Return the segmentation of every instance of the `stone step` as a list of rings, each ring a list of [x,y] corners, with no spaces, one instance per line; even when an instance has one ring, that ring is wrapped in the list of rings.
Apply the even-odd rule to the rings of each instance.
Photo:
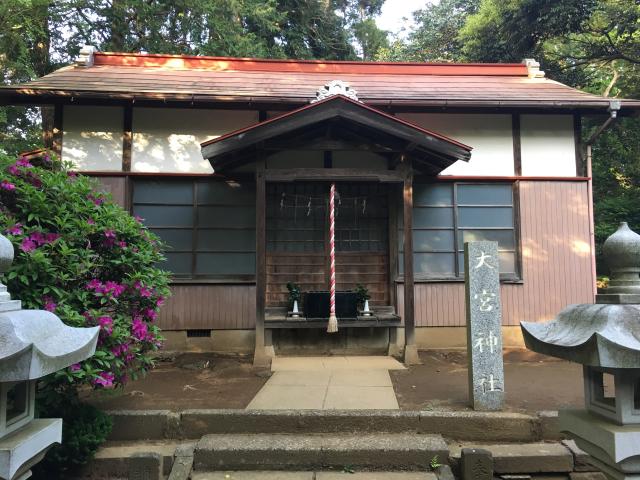
[[[191,480],[343,480],[437,480],[436,474],[429,472],[362,472],[340,471],[239,471],[217,472],[195,472],[191,474]]]
[[[205,436],[197,442],[194,453],[194,471],[243,470],[292,470],[341,469],[347,466],[354,469],[426,471],[432,459],[437,458],[438,463],[446,463],[448,459],[448,448],[441,435],[395,434],[361,435],[330,434],[316,435],[256,434],[219,434]]]
[[[84,479],[105,478],[129,478],[134,462],[139,461],[141,455],[148,455],[156,458],[160,470],[164,476],[169,475],[172,468],[175,451],[181,443],[176,441],[147,441],[145,442],[108,442],[100,447],[92,460],[78,471],[75,478]],[[154,478],[153,476],[139,478]]]
[[[495,474],[543,474],[553,473],[558,474],[562,473],[566,474],[574,470],[574,456],[571,450],[560,443],[536,443],[514,444],[469,444],[455,443],[449,445],[450,451],[450,461],[454,471],[459,471],[461,452],[462,448],[471,448],[488,450],[492,453],[494,470]]]
[[[271,410],[194,409],[175,412],[164,410],[113,410],[108,412],[115,423],[109,440],[128,441],[154,439],[197,439],[208,434],[249,434],[253,433],[302,434],[330,433],[341,434],[409,433],[440,434],[452,439],[464,441],[480,441],[485,443],[532,442],[557,437],[556,417],[538,416],[507,412],[433,411],[349,410]]]

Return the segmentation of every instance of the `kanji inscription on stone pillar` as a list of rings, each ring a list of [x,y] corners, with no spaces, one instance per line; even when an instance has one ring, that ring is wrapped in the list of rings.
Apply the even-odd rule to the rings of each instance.
[[[504,400],[504,384],[503,351],[501,328],[501,313],[498,248],[497,242],[486,241],[464,243],[465,285],[469,394],[470,405],[476,410],[487,411],[502,409]]]

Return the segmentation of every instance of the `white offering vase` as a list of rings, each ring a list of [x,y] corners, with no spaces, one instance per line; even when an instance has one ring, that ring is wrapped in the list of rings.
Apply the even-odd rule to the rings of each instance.
[[[365,300],[363,312],[364,317],[365,316],[370,316],[371,314],[371,312],[369,308],[369,304],[368,300]]]
[[[298,301],[296,300],[294,300],[293,304],[292,317],[299,317]]]

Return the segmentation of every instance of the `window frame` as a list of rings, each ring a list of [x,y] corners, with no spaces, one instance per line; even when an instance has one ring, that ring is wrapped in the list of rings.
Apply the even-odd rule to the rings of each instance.
[[[144,225],[152,232],[159,230],[175,230],[191,232],[191,249],[167,249],[164,253],[179,253],[190,254],[191,258],[190,267],[190,273],[186,274],[171,272],[171,284],[236,283],[255,283],[256,273],[248,274],[197,274],[197,255],[203,253],[219,253],[226,254],[230,253],[253,254],[255,259],[256,249],[255,243],[252,250],[223,250],[207,248],[199,248],[198,238],[201,231],[215,231],[240,230],[248,232],[255,231],[255,222],[253,227],[227,227],[219,228],[207,226],[203,227],[199,225],[199,209],[203,207],[230,207],[228,203],[211,202],[199,203],[198,198],[198,185],[202,183],[225,183],[230,180],[223,178],[204,178],[200,176],[183,176],[179,177],[155,177],[132,178],[130,192],[130,211],[132,215],[136,214],[135,210],[136,206],[175,206],[192,208],[193,222],[191,226],[178,226],[172,225],[164,226]],[[187,182],[191,184],[191,190],[192,200],[191,204],[171,202],[165,202],[135,201],[135,190],[137,182],[152,182],[166,183],[177,182]],[[252,187],[255,193],[255,180],[243,180],[243,184]],[[240,204],[240,206],[248,208],[249,204]]]
[[[464,250],[459,248],[460,236],[462,231],[467,230],[512,230],[514,234],[514,249],[506,251],[514,255],[514,272],[500,273],[500,283],[523,283],[520,211],[519,184],[518,180],[491,180],[473,181],[468,180],[417,178],[414,182],[414,186],[419,185],[452,185],[451,205],[439,205],[429,206],[429,208],[450,208],[452,212],[452,227],[434,227],[416,228],[414,220],[413,231],[453,231],[453,243],[452,248],[444,250],[433,250],[425,251],[417,250],[414,245],[413,255],[424,253],[442,253],[454,255],[454,275],[418,273],[414,270],[414,281],[421,283],[433,283],[464,282],[464,265],[459,256]],[[459,227],[459,220],[458,185],[495,185],[497,184],[511,185],[513,228],[499,227]],[[403,241],[398,243],[398,271],[396,272],[398,281],[404,281],[404,273],[400,271],[402,254],[404,254]],[[505,205],[492,204],[464,205],[462,207],[469,206],[474,208],[491,207],[504,207]],[[397,229],[399,238],[402,239],[403,234],[402,223],[402,215],[398,215],[398,222]],[[413,209],[415,207],[415,196]]]

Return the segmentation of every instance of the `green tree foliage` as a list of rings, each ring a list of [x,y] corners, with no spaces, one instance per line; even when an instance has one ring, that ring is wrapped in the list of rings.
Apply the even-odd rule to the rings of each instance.
[[[82,46],[89,43],[104,51],[138,52],[267,58],[334,59],[373,59],[378,49],[387,45],[386,33],[376,27],[373,17],[379,13],[384,0],[69,0],[1,0],[0,5],[0,73],[4,84],[21,83],[47,74],[76,58]],[[0,108],[0,152],[12,155],[42,145],[42,126],[49,126],[53,122],[51,109],[12,106]]]
[[[458,33],[469,16],[478,10],[480,0],[441,0],[440,2],[427,4],[424,9],[417,10],[413,15],[416,28],[409,33],[408,42],[396,41],[387,48],[379,49],[378,58],[382,60],[395,61],[401,60],[422,62],[427,61],[458,61],[463,58],[462,49],[463,44],[458,39]]]

